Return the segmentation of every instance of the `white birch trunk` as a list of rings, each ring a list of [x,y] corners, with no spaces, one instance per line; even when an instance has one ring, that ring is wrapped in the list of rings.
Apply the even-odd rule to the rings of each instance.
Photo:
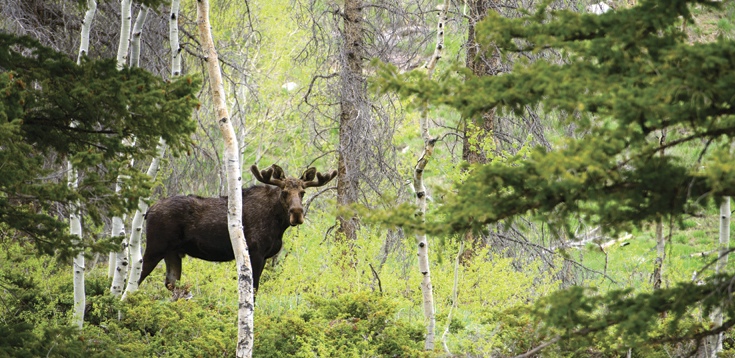
[[[81,62],[82,57],[88,55],[89,41],[89,37],[91,28],[91,24],[93,20],[96,13],[97,5],[96,0],[87,0],[87,10],[84,17],[81,29],[81,36],[80,47],[77,60],[77,64]]]
[[[422,275],[422,281],[421,285],[423,300],[423,309],[427,326],[427,333],[424,346],[424,350],[433,350],[435,341],[435,331],[436,319],[429,263],[428,242],[426,234],[421,234],[416,237],[418,249],[418,260],[419,270]],[[416,194],[420,217],[424,221],[427,206],[426,195],[426,190],[423,179],[423,175],[425,168],[433,154],[434,146],[437,140],[429,135],[428,104],[423,107],[420,122],[421,135],[425,145],[422,153],[414,169],[414,189]],[[442,54],[444,41],[444,29],[447,19],[447,13],[450,1],[446,0],[440,10],[439,19],[437,26],[437,40],[434,53],[431,58],[424,66],[430,79]]]
[[[170,46],[172,55],[171,62],[172,66],[171,71],[172,78],[181,75],[181,48],[179,42],[178,14],[180,5],[180,0],[172,0],[171,5],[169,21],[169,34]]]
[[[121,249],[117,253],[113,252],[110,253],[110,257],[113,264],[112,266],[113,270],[112,281],[110,290],[112,295],[119,295],[122,293],[125,286],[125,279],[127,275],[129,265],[128,250],[128,243],[125,237],[124,218],[116,217],[112,217],[112,236],[122,236]],[[116,192],[120,190],[119,183],[116,187]]]
[[[460,241],[460,246],[458,250],[458,253],[455,259],[454,268],[454,278],[452,294],[452,303],[449,312],[447,316],[447,320],[445,329],[442,335],[442,345],[447,356],[452,357],[454,356],[450,350],[447,341],[448,336],[450,331],[450,327],[453,315],[454,310],[457,305],[458,296],[458,292],[459,272],[460,260],[465,249],[465,243],[464,239]]]
[[[730,197],[724,197],[720,207],[720,221],[719,244],[719,257],[715,269],[716,274],[724,271],[728,261],[728,255],[730,236],[730,222],[731,218],[730,201]],[[713,337],[713,347],[711,357],[716,357],[718,352],[722,351],[723,347],[723,333],[720,333]],[[714,328],[722,326],[723,322],[723,313],[721,308],[717,308],[714,313]]]
[[[84,253],[80,252],[73,260],[73,278],[74,300],[73,323],[81,330],[83,325],[86,302],[84,273],[85,267]],[[87,10],[82,25],[80,46],[77,63],[81,62],[82,57],[88,55],[90,28],[96,12],[97,4],[95,0],[87,0]],[[82,232],[81,221],[78,210],[78,203],[70,205],[70,234],[76,236],[80,241],[82,237]],[[68,171],[68,185],[75,189],[78,187],[78,174],[70,161],[67,161]]]
[[[114,269],[108,270],[108,275],[112,272],[112,281],[110,289],[112,295],[120,295],[125,285],[125,280],[129,266],[128,249],[128,242],[123,238],[119,252],[111,252],[108,263],[114,263]],[[127,63],[130,44],[131,12],[132,4],[132,0],[121,0],[121,15],[120,38],[117,55],[117,70],[122,69]],[[121,217],[115,216],[112,219],[111,236],[126,236],[124,221],[126,216]],[[116,186],[116,195],[120,192],[122,178],[118,176]]]
[[[137,209],[131,224],[131,235],[129,239],[129,252],[131,265],[127,278],[127,284],[121,300],[125,300],[129,294],[138,290],[138,282],[142,269],[142,233],[145,214],[148,209],[147,198],[139,200]],[[172,77],[177,77],[181,71],[181,60],[178,32],[178,13],[180,4],[180,0],[173,0],[171,4],[169,23],[169,38],[171,47],[172,55],[171,69]],[[136,20],[133,30],[133,42],[131,52],[131,64],[138,64],[137,56],[132,53],[140,53],[134,49],[139,48],[140,34],[142,29],[142,25],[148,12],[148,8],[143,7]],[[147,171],[147,175],[153,179],[157,176],[157,173],[160,166],[160,162],[165,152],[166,146],[165,142],[161,137],[157,150],[157,155],[152,161]]]
[[[120,0],[121,8],[121,15],[120,38],[117,54],[117,66],[118,70],[123,68],[124,65],[128,63],[128,55],[130,44],[130,35],[132,19],[132,0]]]
[[[252,357],[254,333],[253,324],[254,313],[253,276],[248,250],[244,236],[242,218],[242,178],[240,169],[238,143],[225,101],[225,95],[218,58],[211,33],[209,19],[209,0],[197,0],[198,16],[198,27],[200,39],[207,63],[209,77],[218,123],[222,132],[225,144],[224,157],[227,175],[228,193],[228,222],[229,232],[237,265],[239,302],[238,317],[238,341],[236,351],[236,357]]]
[[[84,270],[85,270],[85,260],[83,250],[73,259],[73,275],[74,303],[73,324],[82,330],[86,303]],[[75,236],[81,241],[82,237],[82,231],[81,222],[78,211],[78,205],[72,204],[70,207],[70,233]],[[77,172],[69,161],[68,163],[68,183],[73,189],[77,189],[78,177]]]
[[[121,300],[125,300],[129,294],[138,290],[138,282],[142,269],[143,260],[142,257],[142,233],[145,213],[148,209],[147,198],[138,200],[138,208],[135,213],[131,225],[131,235],[129,240],[130,246],[130,260],[132,264],[130,269],[126,287]],[[146,173],[150,178],[156,178],[160,165],[160,161],[166,149],[166,144],[164,140],[160,138],[159,143],[157,156],[152,161]]]
[[[131,42],[130,53],[130,67],[138,67],[140,59],[141,39],[142,32],[144,24],[146,20],[149,10],[147,6],[143,5],[140,10],[133,25]]]

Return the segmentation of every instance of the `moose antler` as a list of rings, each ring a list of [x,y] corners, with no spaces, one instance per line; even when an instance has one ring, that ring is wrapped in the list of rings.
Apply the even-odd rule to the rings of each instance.
[[[325,185],[335,177],[337,176],[337,171],[333,169],[332,173],[324,174],[317,172],[315,168],[311,167],[302,175],[302,180],[305,180],[304,186],[305,188],[312,187],[317,187]],[[315,173],[317,179],[318,180],[314,181],[314,173]]]
[[[285,178],[283,169],[278,166],[274,164],[272,166],[264,170],[260,171],[256,165],[251,165],[251,171],[257,180],[263,183],[277,186],[281,188],[285,188],[285,183],[283,180]]]

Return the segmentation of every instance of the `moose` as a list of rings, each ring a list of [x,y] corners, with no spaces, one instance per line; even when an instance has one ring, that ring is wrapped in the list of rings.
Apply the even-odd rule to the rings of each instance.
[[[146,214],[146,245],[139,285],[148,276],[163,258],[166,268],[165,286],[173,292],[177,280],[180,280],[182,269],[182,259],[185,255],[209,261],[221,262],[235,260],[227,224],[227,197],[208,198],[192,195],[178,195],[161,200],[153,205]],[[251,172],[258,181],[267,185],[256,185],[242,190],[242,219],[244,232],[252,266],[254,291],[258,290],[260,277],[265,265],[265,260],[276,255],[282,247],[282,237],[287,228],[304,223],[304,210],[302,202],[306,188],[324,186],[337,175],[336,171],[326,174],[319,173],[314,167],[308,168],[299,179],[285,176],[283,169],[275,164],[265,170],[259,171],[256,165],[251,166]]]

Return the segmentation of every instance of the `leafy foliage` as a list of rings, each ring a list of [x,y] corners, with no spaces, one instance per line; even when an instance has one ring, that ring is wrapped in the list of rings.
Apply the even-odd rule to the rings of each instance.
[[[63,257],[71,253],[71,237],[61,234],[65,225],[59,217],[65,203],[80,202],[92,223],[100,223],[102,213],[118,214],[134,209],[138,204],[136,198],[145,196],[151,185],[149,178],[128,164],[132,160],[142,160],[153,156],[160,137],[177,153],[189,146],[188,134],[196,128],[189,115],[198,103],[194,94],[200,82],[190,76],[168,83],[140,69],[128,68],[118,71],[114,61],[85,61],[79,66],[64,55],[42,46],[30,38],[0,34],[0,84],[2,91],[0,103],[0,161],[3,167],[0,183],[0,228],[11,228],[33,238],[39,249],[45,252],[57,250]],[[64,167],[67,157],[82,175],[78,190],[67,187],[64,173],[57,168]],[[114,193],[114,184],[119,175],[123,180],[120,195]]]
[[[423,352],[423,316],[414,299],[420,296],[420,274],[411,269],[413,254],[407,261],[402,250],[392,252],[381,267],[379,256],[383,254],[380,231],[365,227],[365,234],[353,243],[323,245],[321,232],[330,220],[311,213],[312,222],[288,233],[278,266],[266,268],[257,300],[255,323],[255,356],[436,356],[436,352]],[[24,342],[29,346],[37,345],[44,356],[52,344],[57,343],[51,355],[65,356],[65,344],[86,356],[233,356],[237,334],[234,322],[237,297],[233,262],[219,264],[188,258],[184,260],[182,283],[191,285],[192,299],[170,302],[171,294],[162,285],[163,267],[158,268],[140,290],[123,303],[108,293],[109,283],[104,266],[99,266],[86,275],[87,306],[83,331],[69,329],[48,343],[44,342],[43,330],[65,328],[72,303],[71,270],[56,258],[30,253],[16,243],[2,243],[0,249],[0,272],[5,274],[0,280],[0,322],[21,322],[33,328]],[[540,268],[530,267],[528,272],[517,272],[508,258],[489,262],[483,257],[471,262],[462,274],[473,279],[462,280],[461,305],[452,322],[449,343],[454,351],[483,356],[520,352],[539,340],[528,332],[532,327],[529,313],[508,315],[508,309],[555,289],[556,285],[531,274]],[[447,247],[435,249],[433,255],[439,326],[444,328],[452,283],[452,259],[457,253],[451,241]],[[370,265],[378,272],[381,283],[379,288]],[[7,329],[20,335],[19,327],[7,325]],[[350,244],[361,248],[350,254]],[[524,341],[509,340],[524,336]]]
[[[520,112],[527,104],[560,114],[566,123],[573,123],[577,135],[564,139],[555,150],[537,148],[530,152],[471,168],[471,174],[446,195],[436,219],[423,226],[410,219],[411,207],[403,207],[392,215],[378,214],[379,220],[440,234],[486,229],[486,225],[528,213],[561,232],[572,233],[571,222],[599,225],[606,231],[629,230],[665,217],[682,225],[688,216],[698,214],[723,196],[735,195],[735,162],[731,148],[735,129],[735,111],[731,102],[735,95],[735,42],[721,38],[705,43],[690,43],[679,25],[692,19],[690,8],[695,5],[719,9],[719,3],[706,1],[663,1],[647,0],[628,10],[623,8],[600,15],[547,10],[546,5],[520,19],[505,19],[491,12],[478,27],[478,39],[489,53],[497,46],[503,54],[532,53],[551,47],[565,54],[565,64],[517,62],[511,72],[496,76],[458,78],[449,74],[432,82],[421,72],[401,73],[386,65],[377,84],[384,90],[394,90],[406,97],[454,107],[468,117],[496,108],[509,112]],[[541,319],[564,353],[580,354],[584,347],[608,345],[611,350],[691,339],[696,340],[716,332],[686,319],[701,309],[704,314],[725,305],[726,327],[732,325],[731,298],[726,288],[734,278],[730,275],[707,278],[702,286],[688,283],[650,293],[615,291],[599,296],[578,288],[558,292],[539,302],[532,314]],[[659,319],[669,313],[671,320]]]
[[[568,138],[555,152],[538,148],[529,155],[476,168],[470,178],[457,187],[457,195],[450,195],[443,210],[446,220],[428,227],[435,231],[460,231],[528,212],[536,213],[547,221],[560,222],[555,218],[581,215],[588,222],[603,225],[607,230],[626,228],[666,215],[680,216],[693,213],[719,196],[733,194],[735,173],[729,153],[730,139],[735,132],[735,112],[729,103],[735,92],[731,84],[735,78],[735,42],[721,39],[711,43],[689,43],[677,26],[680,18],[691,19],[687,0],[661,6],[655,1],[644,1],[634,8],[598,15],[562,11],[547,13],[543,7],[534,15],[514,20],[491,14],[478,28],[478,39],[486,44],[494,43],[506,52],[536,51],[550,47],[559,49],[567,54],[567,63],[561,66],[539,61],[529,64],[517,64],[513,71],[500,76],[470,77],[466,80],[452,76],[430,82],[421,72],[399,74],[389,67],[381,73],[382,87],[435,103],[453,106],[468,116],[498,107],[508,111],[520,110],[526,105],[542,105],[549,110],[558,110],[568,122],[574,122],[578,133],[586,133],[582,139]],[[673,148],[705,142],[700,165],[683,162]],[[669,137],[661,143],[654,137],[664,130]],[[704,6],[718,6],[704,1]]]

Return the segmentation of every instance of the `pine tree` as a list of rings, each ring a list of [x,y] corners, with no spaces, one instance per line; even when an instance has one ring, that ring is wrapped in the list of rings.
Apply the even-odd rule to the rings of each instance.
[[[544,61],[516,63],[512,71],[498,76],[481,77],[444,75],[432,80],[417,72],[402,74],[387,65],[380,75],[381,88],[434,103],[455,107],[468,119],[491,111],[520,112],[526,105],[542,106],[547,113],[555,113],[566,123],[574,123],[579,136],[564,139],[553,151],[538,147],[526,153],[479,166],[460,184],[446,194],[438,218],[423,225],[410,217],[408,208],[398,209],[401,214],[383,217],[385,221],[434,233],[461,233],[467,230],[483,230],[485,225],[527,214],[568,233],[572,222],[579,219],[613,233],[654,223],[662,217],[676,224],[689,215],[697,214],[735,192],[735,159],[730,151],[735,128],[735,109],[731,104],[735,91],[735,42],[720,37],[710,42],[690,43],[681,28],[681,21],[692,21],[691,7],[696,4],[717,9],[722,5],[705,1],[663,1],[646,0],[633,7],[599,15],[547,10],[544,2],[536,12],[519,19],[505,19],[492,12],[477,26],[477,40],[489,55],[496,49],[488,44],[496,44],[502,55],[535,52],[552,47],[567,57],[563,66]],[[549,344],[558,342],[572,350],[615,331],[619,348],[701,338],[724,331],[735,324],[735,310],[728,295],[732,272],[708,278],[702,285],[686,284],[631,296],[629,291],[615,291],[601,297],[577,287],[551,295],[536,306],[535,313],[544,319]],[[695,327],[687,331],[677,329],[677,323],[691,313],[695,303],[707,312],[721,306],[725,318],[719,328]],[[652,331],[664,311],[669,314],[666,332]],[[682,153],[696,151],[697,162],[687,161]],[[664,143],[654,136],[663,130],[669,135]]]
[[[109,241],[92,242],[88,238],[73,246],[74,238],[66,234],[65,209],[68,203],[78,202],[86,225],[101,224],[102,217],[108,214],[119,214],[135,209],[137,202],[126,199],[146,195],[152,183],[144,174],[125,165],[132,159],[154,157],[159,137],[166,139],[177,153],[189,145],[188,135],[196,128],[189,116],[197,104],[195,92],[200,80],[190,77],[168,83],[143,70],[127,68],[117,71],[114,61],[92,61],[83,59],[79,66],[65,55],[42,46],[33,39],[0,33],[0,47],[6,49],[0,53],[0,82],[3,89],[0,105],[0,157],[4,166],[0,179],[0,223],[32,241],[41,253],[55,253],[64,258],[70,257],[86,247],[105,252],[114,247]],[[65,162],[69,158],[81,176],[77,190],[67,187],[64,174],[55,169]],[[119,195],[115,195],[114,185],[119,174],[124,178]],[[138,142],[135,147],[125,146],[124,141],[134,136]]]

